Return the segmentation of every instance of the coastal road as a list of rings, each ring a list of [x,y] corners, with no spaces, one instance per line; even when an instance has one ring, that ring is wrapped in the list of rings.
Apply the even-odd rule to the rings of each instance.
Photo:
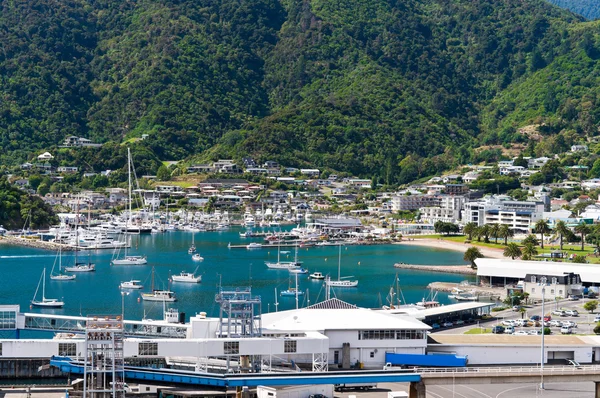
[[[544,391],[539,389],[539,384],[498,384],[464,385],[427,386],[427,398],[511,398],[515,397],[524,398],[532,398],[536,397],[555,398],[573,397],[582,398],[594,398],[595,394],[595,387],[593,382],[587,383],[546,383]],[[335,392],[335,398],[347,398],[353,394],[357,398],[387,398],[388,391],[408,391],[408,383],[379,383],[378,388],[367,392],[357,391],[349,391],[342,393]]]

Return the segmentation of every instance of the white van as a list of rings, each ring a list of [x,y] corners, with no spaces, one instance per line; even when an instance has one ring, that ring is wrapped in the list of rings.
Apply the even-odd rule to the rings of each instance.
[[[561,327],[561,334],[572,334],[572,328],[568,326],[565,326]]]

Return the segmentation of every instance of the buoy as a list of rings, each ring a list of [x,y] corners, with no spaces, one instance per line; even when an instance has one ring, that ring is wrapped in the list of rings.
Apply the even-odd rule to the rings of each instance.
[[[327,258],[325,258],[325,261],[327,261]]]
[[[362,263],[359,261],[358,264],[359,265]]]
[[[141,302],[141,298],[139,296],[137,300],[138,303]]]

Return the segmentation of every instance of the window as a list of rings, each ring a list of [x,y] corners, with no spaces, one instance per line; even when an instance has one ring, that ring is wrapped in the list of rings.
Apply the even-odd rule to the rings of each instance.
[[[284,352],[287,353],[296,353],[297,351],[297,341],[293,340],[285,340],[284,343]]]
[[[59,343],[58,350],[58,354],[61,356],[69,356],[69,357],[78,355],[77,354],[77,348],[76,343]]]
[[[239,354],[239,342],[237,341],[227,341],[229,342],[224,342],[224,354]]]
[[[536,276],[531,276],[531,283],[536,283]]]
[[[2,356],[2,343],[0,343],[0,356]]]
[[[558,279],[555,277],[553,277],[552,280],[552,284],[556,285],[557,283],[558,285]]]
[[[555,290],[553,289],[551,289],[550,294],[554,294]]]
[[[0,329],[16,329],[16,312],[14,311],[0,311]]]
[[[138,354],[141,356],[148,356],[152,355],[154,356],[158,355],[158,343],[148,342],[140,342],[138,346]]]
[[[532,294],[535,293],[535,288],[532,288],[531,291]]]
[[[561,290],[563,289],[559,290],[559,295],[562,295],[563,294],[563,290]]]
[[[372,350],[370,353],[370,358],[374,358],[375,355],[373,354],[375,354]]]

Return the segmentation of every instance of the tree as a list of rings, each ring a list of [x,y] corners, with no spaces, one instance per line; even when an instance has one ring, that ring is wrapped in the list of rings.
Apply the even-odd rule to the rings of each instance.
[[[166,181],[170,180],[171,176],[171,174],[168,169],[165,165],[161,165],[158,169],[157,174],[157,179],[160,181]]]
[[[574,228],[575,232],[581,234],[581,248],[582,252],[584,250],[585,240],[585,235],[589,233],[590,231],[589,227],[584,223],[583,222],[579,224]]]
[[[484,256],[483,255],[479,249],[475,247],[470,247],[465,251],[463,259],[471,263],[471,267],[472,269],[476,269],[477,267],[475,263],[475,260],[479,258],[483,258]]]
[[[516,257],[520,257],[522,254],[521,250],[517,244],[512,242],[508,244],[504,250],[503,255],[506,257],[510,257],[514,260]]]
[[[555,227],[555,231],[559,234],[560,240],[560,249],[562,252],[563,248],[563,237],[568,235],[569,231],[564,221],[558,221]]]
[[[526,305],[528,304],[528,300],[530,295],[528,292],[524,292],[523,295]]]
[[[532,244],[533,246],[537,246],[539,243],[535,235],[531,234],[524,239],[523,239],[522,243],[523,245]]]
[[[599,335],[600,333],[600,323],[598,323],[596,327],[595,325],[593,332],[594,331],[595,334]]]
[[[500,226],[499,236],[503,239],[504,239],[504,245],[507,245],[507,242],[508,238],[514,236],[514,231],[506,224],[504,224]]]
[[[484,242],[486,243],[490,243],[489,238],[491,231],[491,226],[487,224],[486,224],[481,227],[480,228],[480,232],[483,237],[484,237]]]
[[[583,305],[583,308],[589,312],[592,313],[597,309],[598,305],[598,301],[596,300],[590,300]]]
[[[525,260],[531,260],[534,256],[538,254],[538,252],[535,247],[532,243],[526,243],[522,250],[522,258]]]
[[[525,314],[528,311],[524,308],[522,306],[519,310],[519,312],[521,315],[521,319],[523,319]]]
[[[474,232],[477,227],[477,224],[473,222],[468,222],[463,228],[463,233],[468,235],[468,240],[472,240],[472,237]]]
[[[473,237],[477,238],[478,243],[479,242],[481,241],[482,233],[482,227],[478,227],[480,226],[476,227],[475,227],[472,233]]]
[[[542,219],[541,219],[535,223],[535,230],[538,234],[539,232],[541,236],[540,244],[542,249],[544,249],[544,236],[549,230],[548,224],[546,220]]]
[[[490,235],[494,237],[495,241],[495,244],[497,244],[499,235],[500,228],[500,224],[495,223],[490,225]]]
[[[573,258],[572,262],[575,263],[587,263],[586,257],[582,255],[577,255]]]
[[[528,161],[524,159],[522,152],[514,161],[513,164],[515,166],[520,166],[526,168],[528,167]]]

